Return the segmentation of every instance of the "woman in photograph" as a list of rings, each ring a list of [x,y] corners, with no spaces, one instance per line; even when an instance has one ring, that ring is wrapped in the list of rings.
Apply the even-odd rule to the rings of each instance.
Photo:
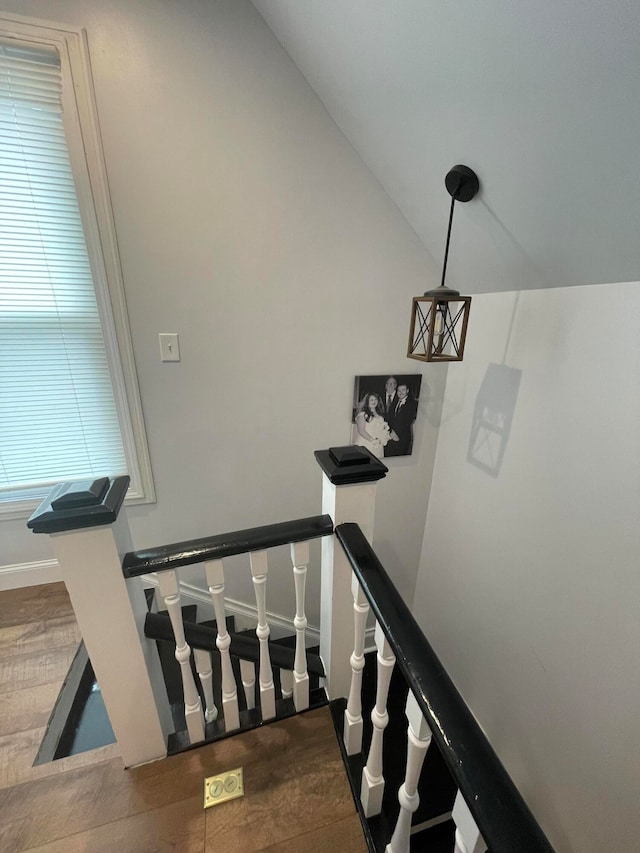
[[[382,399],[377,393],[366,393],[360,403],[355,419],[354,445],[363,446],[370,450],[375,456],[382,458],[384,449],[390,438],[390,430],[383,416],[384,406]]]

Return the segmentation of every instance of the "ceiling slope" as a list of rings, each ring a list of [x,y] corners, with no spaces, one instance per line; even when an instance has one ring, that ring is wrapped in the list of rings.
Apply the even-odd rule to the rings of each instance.
[[[640,3],[621,0],[522,0],[511,4],[496,0],[474,3],[419,0],[254,0],[254,4],[335,120],[435,258],[442,259],[449,203],[443,179],[450,166],[463,162],[478,171],[482,191],[474,202],[456,207],[448,282],[467,293],[640,280]]]

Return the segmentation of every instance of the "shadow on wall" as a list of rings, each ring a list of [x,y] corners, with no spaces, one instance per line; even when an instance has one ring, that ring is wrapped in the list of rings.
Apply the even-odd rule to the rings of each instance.
[[[517,400],[522,371],[503,364],[490,363],[488,367],[476,398],[471,431],[468,448],[467,460],[475,466],[494,477],[498,477],[508,442]]]
[[[522,375],[522,371],[506,364],[507,356],[520,299],[519,291],[515,297],[502,362],[489,364],[476,398],[467,455],[468,462],[494,477],[498,477],[504,457],[510,434]]]

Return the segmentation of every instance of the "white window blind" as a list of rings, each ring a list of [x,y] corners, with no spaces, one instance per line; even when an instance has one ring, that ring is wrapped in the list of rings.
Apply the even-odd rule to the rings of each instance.
[[[63,125],[60,66],[57,51],[0,43],[0,498],[41,494],[43,488],[61,480],[126,472],[127,467],[107,357]]]

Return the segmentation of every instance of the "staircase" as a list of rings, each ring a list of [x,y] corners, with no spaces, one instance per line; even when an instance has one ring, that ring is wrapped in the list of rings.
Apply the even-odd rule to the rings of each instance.
[[[381,814],[366,819],[361,807],[360,790],[363,766],[370,747],[373,728],[369,714],[375,703],[376,683],[376,652],[365,654],[365,667],[363,673],[363,720],[364,724],[362,752],[349,757],[343,747],[343,758],[370,850],[383,851],[393,833],[399,814],[398,791],[404,780],[407,751],[407,721],[404,713],[407,689],[401,674],[396,670],[392,676],[387,705],[389,721],[384,733],[383,756],[385,786]],[[419,805],[412,817],[411,851],[428,851],[432,853],[451,853],[454,847],[455,826],[451,814],[457,792],[457,787],[438,749],[429,749],[418,785]],[[346,700],[340,699],[330,703],[337,731],[341,734]]]
[[[51,755],[42,747],[35,764],[60,758],[78,751],[103,746],[104,726],[100,723],[106,713],[85,651],[82,645],[63,687],[63,694],[70,689],[75,690],[69,716],[58,723],[52,721],[43,743],[45,748],[56,732],[63,730]],[[367,820],[361,807],[359,813],[369,850],[383,851],[397,821],[399,807],[396,793],[404,778],[407,734],[404,706],[407,688],[397,670],[392,677],[387,705],[389,724],[385,732],[383,760],[386,784],[381,813]],[[439,752],[433,749],[428,755],[419,787],[420,805],[413,818],[411,850],[427,850],[433,853],[449,853],[453,849],[455,829],[451,813],[457,789]],[[310,673],[310,711],[328,705],[342,755],[356,808],[360,807],[359,790],[364,755],[368,753],[372,735],[370,712],[375,702],[376,684],[376,652],[365,654],[362,697],[364,717],[363,753],[347,757],[342,740],[342,724],[346,703],[345,699],[329,700],[317,673]],[[167,754],[172,755],[194,749],[187,732],[181,671],[175,656],[175,645],[167,610],[151,614],[147,624],[147,634],[156,641],[172,714],[174,731],[169,737]],[[276,700],[276,717],[263,722],[259,707],[255,707],[255,685],[252,709],[244,691],[239,693],[240,731],[248,731],[295,716],[296,710],[289,691],[282,686],[282,669],[272,666]],[[201,636],[207,641],[207,630],[216,641],[217,625],[214,619],[197,622],[197,605],[185,605],[181,609],[187,635]],[[249,653],[255,642],[255,632],[250,630],[236,631],[235,616],[226,618],[226,628],[235,643]],[[211,650],[214,698],[217,707],[222,707],[220,653],[215,648]],[[204,743],[213,743],[233,735],[226,732],[221,719],[206,724]],[[272,659],[278,656],[276,649],[281,648],[290,652],[289,663],[294,659],[295,635],[270,641]],[[241,659],[232,655],[232,664],[237,683],[241,683]],[[204,707],[206,701],[192,658],[192,670]],[[317,646],[306,649],[313,668],[319,650]],[[83,745],[75,747],[77,731],[88,732]],[[145,590],[150,612],[153,605],[154,589]],[[75,685],[73,675],[80,665],[83,678]],[[188,627],[199,625],[200,633]]]
[[[366,819],[361,807],[359,813],[370,851],[384,851],[397,820],[399,808],[397,792],[404,779],[407,748],[407,729],[404,711],[407,689],[400,673],[396,671],[392,677],[387,705],[389,724],[385,732],[383,760],[386,784],[381,814]],[[454,845],[455,827],[451,815],[457,788],[440,753],[433,749],[428,755],[419,786],[420,805],[413,817],[411,850],[435,853],[451,853]],[[359,788],[364,763],[362,756],[368,754],[373,730],[370,713],[375,703],[376,685],[376,652],[365,654],[362,691],[364,728],[362,753],[347,757],[342,740],[342,724],[346,702],[343,698],[330,701],[315,672],[310,675],[310,710],[329,705],[356,807],[360,807]],[[156,639],[176,731],[169,737],[168,752],[173,754],[194,748],[190,743],[185,721],[183,688],[180,667],[175,658],[175,646],[167,611],[161,611],[147,620],[147,636]],[[283,691],[281,680],[284,670],[272,666],[276,695],[276,717],[263,722],[259,707],[248,708],[246,694],[239,693],[241,731],[253,729],[296,715],[296,710],[289,691]],[[214,642],[217,630],[215,619],[196,623],[197,605],[182,606],[182,616],[190,643],[199,635],[188,627],[196,625],[209,630]],[[220,654],[209,643],[207,647],[212,653],[214,699],[217,707],[222,707]],[[255,642],[255,631],[247,630],[236,632],[235,617],[226,618],[226,628],[232,638],[232,650],[236,639],[246,639],[248,648]],[[205,744],[229,737],[222,721],[214,721],[205,725]],[[290,666],[293,660],[296,638],[291,635],[270,642],[271,659],[277,646],[291,651]],[[237,683],[241,683],[240,659],[233,655],[232,664]],[[311,670],[320,649],[316,646],[306,649]],[[198,683],[195,661],[191,660],[194,679]],[[204,708],[206,700],[200,687],[201,700]]]
[[[329,704],[354,799],[371,853],[408,853],[412,850],[457,853],[552,853],[550,844],[371,547],[376,483],[388,469],[364,448],[345,447],[315,452],[323,474],[322,515],[128,552],[130,537],[121,509],[129,478],[112,478],[100,503],[83,504],[87,483],[56,488],[28,522],[34,532],[53,534],[52,541],[103,696],[125,766],[135,766],[208,745],[241,732],[263,729]],[[294,636],[272,641],[266,605],[270,549],[289,545],[295,589]],[[256,598],[257,626],[255,632],[239,631],[225,612],[225,559],[239,556],[232,571],[250,571]],[[305,581],[310,561],[309,540],[320,538],[322,546],[319,649],[306,649]],[[201,565],[217,621],[197,624],[195,608],[182,607],[179,568]],[[140,579],[149,578],[157,587],[155,600],[167,613],[149,612]],[[375,616],[375,654],[364,654],[368,614]],[[287,756],[283,753],[278,773],[287,774]]]
[[[175,644],[167,611],[162,611],[147,618],[145,630],[146,636],[156,640],[164,679],[171,708],[174,730],[168,741],[168,755],[176,754],[192,747],[187,730],[184,708],[184,697],[181,670],[175,656]],[[198,635],[203,648],[211,653],[213,694],[216,707],[222,708],[222,671],[220,654],[215,647],[215,641],[218,631],[215,619],[196,623],[197,605],[182,606],[182,615],[186,633],[191,646],[197,649]],[[255,684],[237,693],[240,717],[240,730],[244,731],[256,728],[264,724],[258,703],[256,708]],[[290,692],[281,683],[283,670],[272,664],[276,703],[276,714],[272,721],[284,719],[297,714]],[[245,654],[251,654],[255,661],[260,653],[255,649],[255,631],[245,630],[237,632],[235,626],[235,617],[226,617],[226,629],[232,638],[231,651],[245,639]],[[310,709],[321,707],[328,704],[326,692],[320,685],[320,676],[310,666]],[[219,719],[205,724],[205,737],[203,742],[208,743],[230,736],[231,732],[226,732],[223,720]],[[292,666],[295,635],[269,642],[272,661],[277,660],[279,647],[291,653],[286,660]],[[243,659],[232,653],[231,663],[237,685],[243,683],[241,665]],[[195,683],[198,687],[203,708],[206,701],[196,669],[195,659],[191,658],[191,665]],[[318,646],[307,649],[309,658],[314,659],[321,665]],[[189,628],[196,625],[208,631],[209,636],[203,632],[197,633]]]

